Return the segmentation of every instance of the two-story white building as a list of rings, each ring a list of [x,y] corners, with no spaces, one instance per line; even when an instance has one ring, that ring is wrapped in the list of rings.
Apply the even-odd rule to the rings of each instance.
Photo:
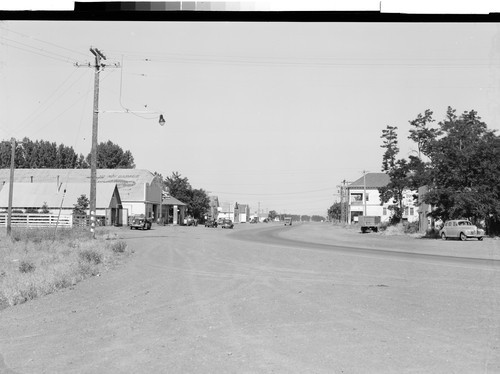
[[[381,204],[380,194],[378,189],[387,185],[390,181],[389,176],[385,173],[366,173],[366,174],[350,184],[346,187],[347,193],[346,193],[348,201],[347,208],[348,210],[347,215],[349,223],[356,223],[360,215],[375,216],[379,216],[382,222],[387,222],[392,214],[389,208],[390,202]],[[403,218],[404,221],[413,222],[419,219],[418,209],[415,205],[413,197],[414,191],[406,190],[403,196],[403,203],[404,207]]]

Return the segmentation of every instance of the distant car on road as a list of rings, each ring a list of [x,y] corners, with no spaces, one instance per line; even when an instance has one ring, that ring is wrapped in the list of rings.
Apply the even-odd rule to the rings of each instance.
[[[217,225],[220,226],[223,224],[224,218],[218,218],[217,221]]]
[[[464,241],[469,238],[477,238],[480,242],[483,238],[485,233],[483,229],[479,229],[468,220],[451,220],[446,222],[440,231],[440,235],[443,240],[447,240],[449,238],[460,238],[460,240]]]
[[[223,219],[223,221],[221,227],[223,228],[227,228],[232,229],[234,227],[233,222],[229,219]]]
[[[250,221],[250,223],[259,223],[259,219],[257,217],[253,217]]]
[[[214,219],[207,219],[205,222],[205,227],[215,227],[215,229],[218,225],[217,221]]]
[[[285,217],[284,222],[284,224],[285,226],[290,225],[291,227],[292,223],[292,218],[290,217]]]
[[[130,229],[138,229],[147,230],[151,229],[152,221],[153,220],[146,218],[142,213],[141,215],[137,215],[133,216],[130,222]]]
[[[198,220],[192,217],[188,217],[187,219],[186,217],[186,222],[184,223],[188,226],[197,226],[198,224]]]

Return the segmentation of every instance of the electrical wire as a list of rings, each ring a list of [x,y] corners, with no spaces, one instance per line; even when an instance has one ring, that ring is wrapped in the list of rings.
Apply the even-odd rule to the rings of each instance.
[[[53,46],[67,51],[87,57],[87,54],[84,53],[79,51],[70,49],[65,47],[63,47],[54,43],[42,40],[29,35],[18,32],[6,27],[1,26],[0,24],[0,29],[2,29],[10,33],[13,33],[30,39],[33,40]]]
[[[362,66],[379,67],[428,67],[447,68],[490,67],[497,62],[488,59],[486,63],[481,59],[463,59],[464,63],[457,63],[457,59],[415,59],[410,62],[402,59],[398,60],[357,58],[353,59],[343,58],[285,58],[256,57],[248,56],[218,56],[187,54],[161,54],[154,57],[143,57],[149,53],[135,54],[132,52],[124,52],[130,61],[177,63],[212,64],[247,65],[274,66],[286,66],[337,67],[341,66],[348,67],[358,67]]]
[[[35,116],[39,116],[49,109],[49,108],[61,98],[62,94],[61,94],[51,103],[45,106],[43,110],[40,111],[40,107],[38,107],[22,121],[16,126],[16,132],[22,131]],[[60,83],[54,91],[43,101],[43,105],[49,102],[59,89],[70,80],[72,76],[76,73],[76,69],[73,69],[70,74],[66,77],[64,81]],[[68,87],[63,93],[67,92],[71,87],[79,81],[83,77],[81,77]]]
[[[31,48],[35,50],[32,50],[28,49],[19,47],[8,43],[6,42],[1,42],[0,40],[0,44],[4,45],[8,47],[17,49],[25,51],[34,54],[44,57],[53,59],[59,61],[61,61],[65,63],[72,62],[72,60],[71,60],[65,56],[60,55],[52,52],[37,48],[28,45],[23,43],[19,42],[0,36],[0,39],[10,41],[11,43],[15,43],[20,44],[28,48]],[[42,52],[33,51],[37,50]],[[50,53],[53,55],[55,56],[51,56]]]
[[[37,128],[34,133],[38,133],[49,125],[53,123],[53,122],[64,114],[77,104],[80,101],[85,98],[92,89],[90,89],[86,92],[85,92],[83,96],[81,96],[71,104],[67,106],[65,110],[60,112],[57,116],[48,121],[43,125],[42,126]],[[110,74],[107,74],[100,80],[103,81],[108,78]]]

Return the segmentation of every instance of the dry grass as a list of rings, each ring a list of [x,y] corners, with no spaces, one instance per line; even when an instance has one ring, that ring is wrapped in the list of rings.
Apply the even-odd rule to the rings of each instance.
[[[120,262],[124,257],[130,254],[125,243],[114,238],[104,231],[98,232],[96,240],[90,240],[90,235],[87,230],[75,229],[63,229],[58,231],[54,239],[54,229],[13,229],[10,239],[4,232],[0,234],[0,307],[8,305],[15,305],[56,291],[60,289],[74,285],[86,278],[97,275]]]

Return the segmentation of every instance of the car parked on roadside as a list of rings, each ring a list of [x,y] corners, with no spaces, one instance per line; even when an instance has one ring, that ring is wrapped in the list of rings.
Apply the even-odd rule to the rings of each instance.
[[[223,229],[226,228],[232,229],[234,226],[233,222],[229,219],[223,219],[222,225],[221,226]]]
[[[253,217],[250,221],[251,224],[258,223],[259,223],[259,219],[257,217]]]
[[[463,241],[467,240],[469,238],[476,238],[480,241],[482,240],[485,234],[484,230],[478,228],[469,221],[461,219],[463,220],[450,220],[445,222],[440,232],[440,236],[443,240],[447,240],[449,238],[458,238]]]
[[[210,218],[205,221],[205,227],[215,227],[215,229],[218,225],[217,221],[214,219],[213,219]]]
[[[152,221],[152,220],[146,217],[143,214],[139,215],[133,215],[130,221],[130,229],[138,229],[147,230],[151,229]]]
[[[223,224],[224,218],[218,218],[217,221],[217,225],[220,226]]]
[[[198,224],[198,220],[192,217],[187,217],[185,221],[185,225],[188,226],[197,226]]]

